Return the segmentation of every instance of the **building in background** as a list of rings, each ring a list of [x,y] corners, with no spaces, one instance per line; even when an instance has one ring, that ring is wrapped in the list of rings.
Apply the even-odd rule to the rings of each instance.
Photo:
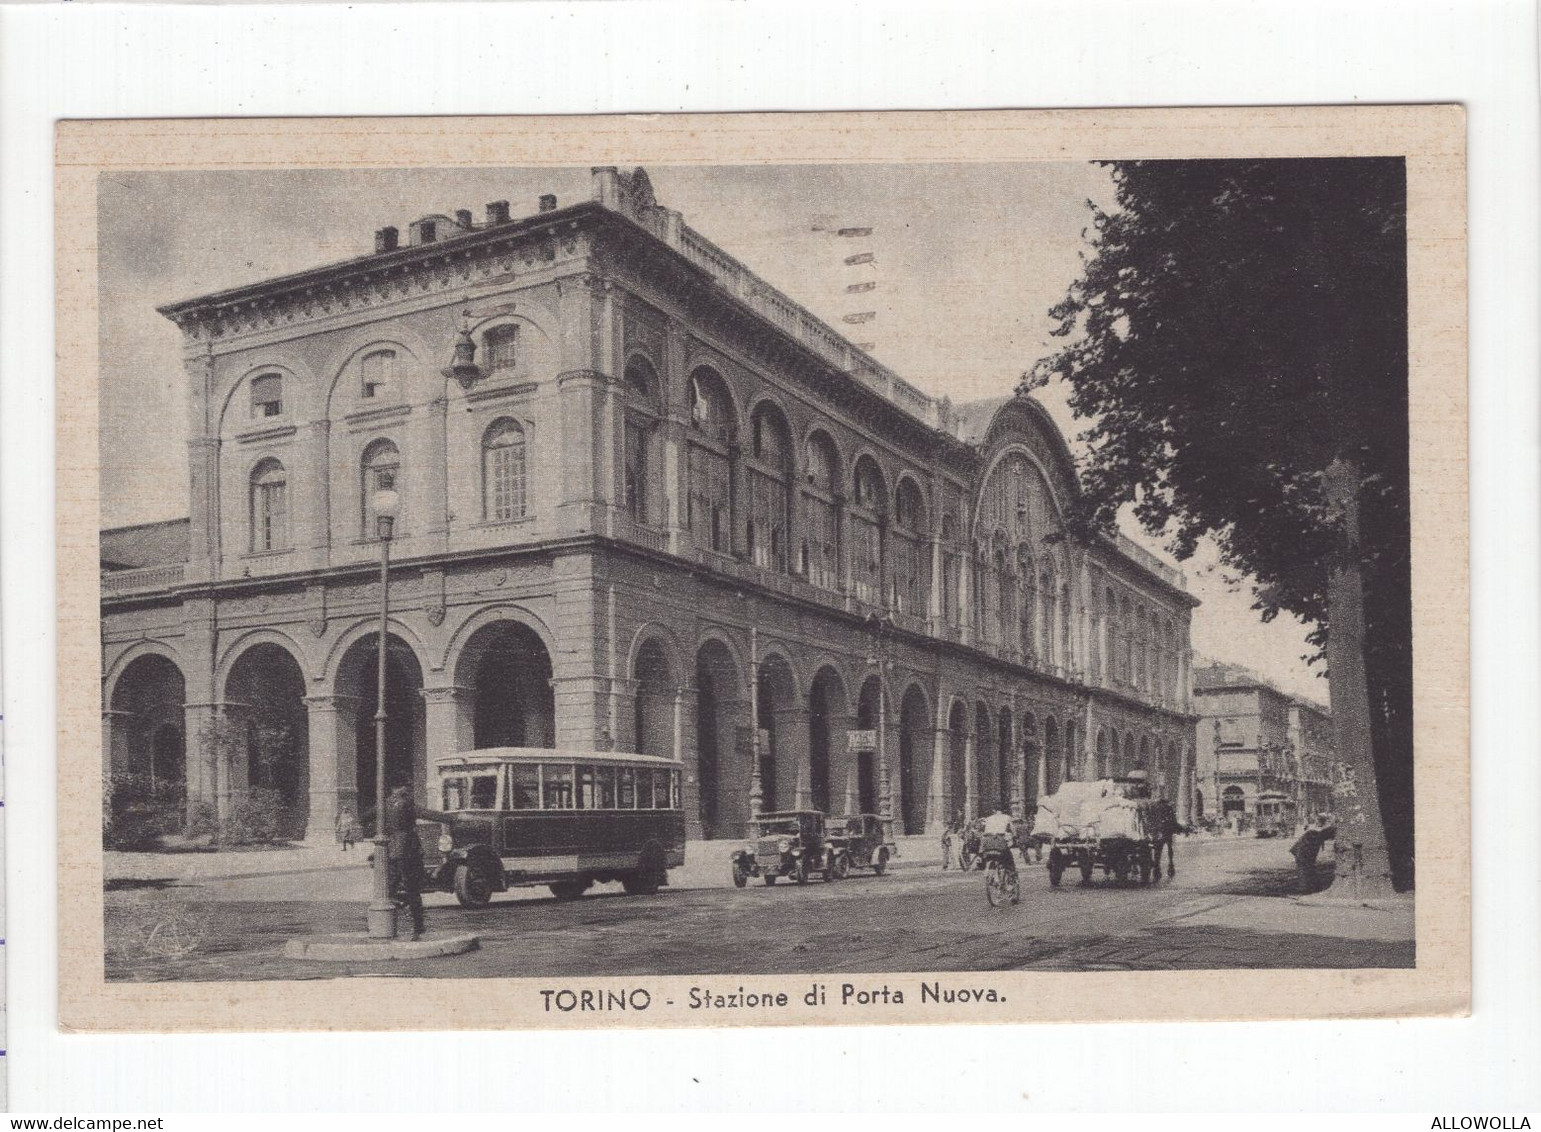
[[[1194,669],[1193,704],[1199,718],[1197,733],[1197,779],[1199,784],[1195,804],[1199,816],[1252,828],[1258,823],[1258,798],[1281,798],[1296,822],[1304,822],[1314,814],[1331,812],[1334,764],[1331,711],[1308,700],[1282,692],[1256,674],[1238,666],[1215,663],[1198,663]]]
[[[513,218],[506,202],[434,217],[377,232],[373,254],[163,307],[182,332],[188,389],[189,518],[102,533],[103,739],[113,770],[171,781],[223,813],[256,786],[279,795],[291,837],[330,838],[340,808],[359,813],[375,774],[377,556],[371,498],[384,485],[399,493],[387,658],[387,780],[426,791],[429,753],[506,745],[638,750],[681,760],[691,836],[738,836],[754,807],[891,812],[903,832],[937,831],[953,815],[1023,807],[1061,781],[1144,767],[1186,818],[1194,793],[1195,716],[1189,711],[1191,598],[1179,571],[1124,539],[1077,539],[1065,526],[1080,487],[1063,436],[1029,393],[958,407],[917,390],[657,203],[646,173],[597,168],[590,199]],[[121,437],[104,428],[103,443],[183,443],[184,437]]]

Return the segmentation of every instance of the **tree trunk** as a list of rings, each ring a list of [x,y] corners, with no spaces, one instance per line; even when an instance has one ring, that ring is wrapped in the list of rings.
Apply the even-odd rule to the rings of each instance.
[[[1381,810],[1376,773],[1364,650],[1364,588],[1360,557],[1358,508],[1360,473],[1357,464],[1339,456],[1327,469],[1325,487],[1328,503],[1342,512],[1344,541],[1329,573],[1327,654],[1336,759],[1341,769],[1335,787],[1337,870],[1331,894],[1359,900],[1393,895],[1390,857]]]

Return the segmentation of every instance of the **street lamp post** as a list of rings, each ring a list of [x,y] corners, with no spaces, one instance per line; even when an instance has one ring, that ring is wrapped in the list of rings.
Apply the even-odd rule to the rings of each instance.
[[[371,939],[390,940],[396,938],[396,909],[390,890],[389,838],[386,829],[386,678],[389,595],[389,559],[394,523],[399,504],[399,495],[389,487],[375,492],[372,499],[380,548],[380,602],[377,665],[377,703],[375,715],[375,827],[373,865],[373,898],[367,911],[368,934]]]

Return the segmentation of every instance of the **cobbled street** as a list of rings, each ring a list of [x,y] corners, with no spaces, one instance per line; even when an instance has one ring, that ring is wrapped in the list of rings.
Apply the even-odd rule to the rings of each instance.
[[[487,909],[468,912],[442,893],[428,896],[430,932],[477,932],[481,948],[464,956],[414,961],[331,964],[284,958],[282,946],[289,937],[360,929],[368,876],[358,855],[345,867],[179,881],[147,876],[109,880],[107,897],[107,972],[109,979],[141,981],[295,979],[387,974],[452,978],[657,974],[939,971],[1410,967],[1414,961],[1411,904],[1384,910],[1294,897],[1294,874],[1282,842],[1239,839],[1179,844],[1177,877],[1146,889],[1102,880],[1053,889],[1041,864],[1023,867],[1021,904],[996,910],[986,903],[982,874],[941,870],[938,863],[909,860],[882,878],[859,872],[844,882],[731,887],[724,844],[692,845],[688,866],[674,873],[674,884],[653,897],[628,897],[605,885],[574,902],[559,902],[538,889],[498,896]]]

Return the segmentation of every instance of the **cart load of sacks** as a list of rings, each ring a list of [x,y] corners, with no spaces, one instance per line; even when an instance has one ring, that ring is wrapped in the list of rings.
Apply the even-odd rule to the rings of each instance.
[[[1111,779],[1064,782],[1056,792],[1040,800],[1034,825],[1035,832],[1040,836],[1059,839],[1127,838],[1137,840],[1153,838],[1158,834],[1151,800],[1124,797],[1124,785]]]

